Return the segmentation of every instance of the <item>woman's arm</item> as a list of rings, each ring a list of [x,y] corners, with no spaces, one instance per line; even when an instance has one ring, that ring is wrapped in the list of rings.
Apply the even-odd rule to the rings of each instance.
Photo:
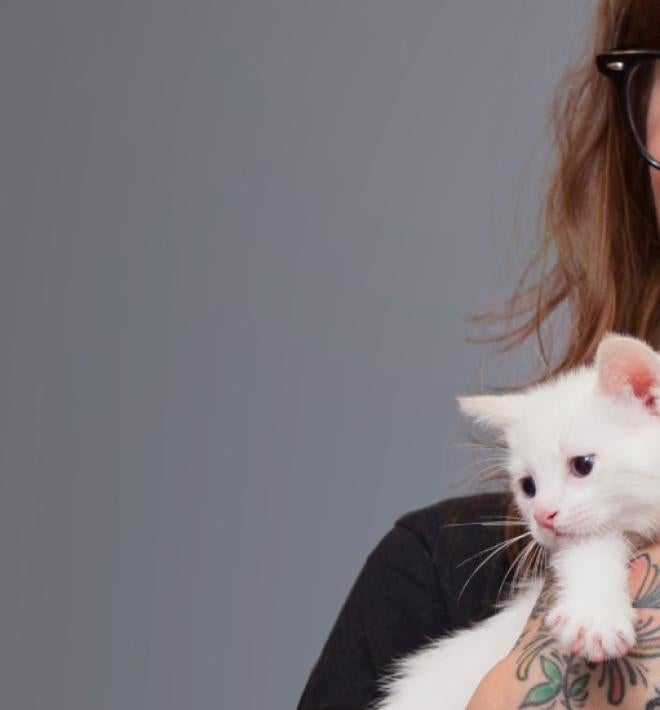
[[[298,710],[362,710],[379,697],[378,682],[393,659],[423,645],[429,635],[439,635],[442,625],[451,623],[437,590],[435,565],[422,540],[411,529],[397,523],[370,553],[343,606],[318,659],[311,672],[298,705]]]
[[[526,626],[511,652],[485,676],[471,700],[467,710],[511,710],[515,708],[544,708],[556,707],[602,709],[610,707],[629,708],[660,707],[660,543],[639,550],[630,568],[629,591],[639,615],[636,645],[625,657],[600,663],[590,663],[565,651],[543,625],[543,619],[549,607],[547,587],[543,590]]]
[[[480,566],[486,552],[501,541],[502,527],[481,525],[483,521],[499,520],[506,515],[510,500],[509,494],[484,493],[444,500],[401,516],[369,555],[343,606],[318,659],[311,671],[297,710],[363,710],[384,694],[379,685],[395,660],[421,648],[432,639],[447,635],[495,613],[494,605],[501,582],[511,563],[503,554]]]

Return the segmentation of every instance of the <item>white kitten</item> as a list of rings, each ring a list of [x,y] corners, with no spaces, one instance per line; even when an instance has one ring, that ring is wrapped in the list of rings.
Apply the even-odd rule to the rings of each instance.
[[[555,604],[544,621],[565,648],[595,662],[624,655],[635,642],[635,613],[628,592],[628,567],[635,544],[657,539],[660,528],[660,400],[660,356],[642,340],[609,332],[599,345],[594,362],[516,394],[457,397],[461,410],[504,436],[508,452],[508,469],[515,500],[533,538],[546,549],[555,581]],[[394,672],[380,682],[388,694],[373,710],[464,710],[481,679],[500,660],[510,652],[528,620],[544,580],[528,581],[514,597],[485,621],[434,642],[396,663]]]

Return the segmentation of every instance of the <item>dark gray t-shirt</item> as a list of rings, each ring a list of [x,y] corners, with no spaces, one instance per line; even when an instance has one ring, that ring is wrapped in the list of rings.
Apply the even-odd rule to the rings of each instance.
[[[443,527],[451,524],[501,519],[507,515],[510,493],[486,493],[445,500],[401,516],[369,555],[342,608],[308,680],[298,705],[298,710],[365,710],[379,695],[377,683],[393,660],[422,647],[432,640],[492,615],[499,588],[510,563],[510,557],[504,552],[498,553],[475,574],[459,598],[460,589],[486,555],[476,554],[504,539],[504,527],[475,525]]]

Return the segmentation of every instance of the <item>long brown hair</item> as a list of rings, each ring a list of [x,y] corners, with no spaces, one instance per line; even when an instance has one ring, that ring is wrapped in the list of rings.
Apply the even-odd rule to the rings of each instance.
[[[660,48],[660,2],[656,0],[600,0],[596,3],[582,55],[568,65],[555,91],[547,123],[553,143],[553,154],[546,172],[547,192],[538,217],[538,243],[513,292],[500,309],[467,316],[468,322],[497,324],[501,331],[495,335],[466,339],[474,343],[500,343],[503,353],[534,337],[543,361],[543,370],[532,381],[506,388],[517,389],[542,381],[592,359],[601,337],[609,330],[638,336],[660,350],[660,237],[648,168],[627,135],[611,84],[596,71],[595,54],[622,46]],[[562,306],[569,317],[561,322],[565,342],[558,358],[552,362],[545,327]],[[520,547],[512,544],[509,549],[512,560],[520,551]],[[512,499],[507,518],[518,515]],[[506,535],[512,538],[516,529],[507,530]]]

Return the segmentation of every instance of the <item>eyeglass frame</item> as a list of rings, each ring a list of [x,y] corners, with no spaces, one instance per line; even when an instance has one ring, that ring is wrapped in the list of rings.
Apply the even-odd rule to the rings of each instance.
[[[660,170],[660,161],[653,158],[648,152],[636,132],[628,99],[628,85],[631,73],[635,66],[649,59],[660,59],[660,50],[632,48],[621,48],[602,53],[596,54],[596,64],[599,72],[611,80],[615,88],[620,109],[628,132],[634,144],[645,161],[655,169]]]

